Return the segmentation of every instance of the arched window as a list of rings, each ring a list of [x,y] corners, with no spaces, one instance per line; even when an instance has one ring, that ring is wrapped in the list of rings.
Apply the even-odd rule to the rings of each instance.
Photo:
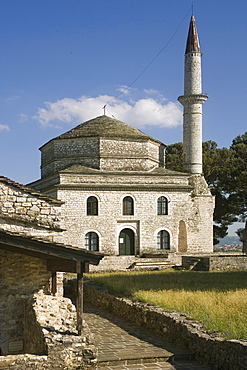
[[[90,196],[89,198],[88,196],[87,203],[87,215],[98,215],[98,199],[96,197],[92,196]]]
[[[123,200],[123,215],[134,215],[134,202],[132,197],[128,196],[126,196]]]
[[[90,251],[99,251],[99,238],[97,234],[98,233],[92,232],[88,232],[85,236],[85,248]]]
[[[170,248],[170,237],[169,233],[165,230],[162,230],[158,232],[157,237],[157,248],[160,249],[164,249],[169,250]]]
[[[164,196],[162,196],[158,198],[157,203],[157,214],[160,215],[167,215],[168,213],[168,202],[166,197]]]

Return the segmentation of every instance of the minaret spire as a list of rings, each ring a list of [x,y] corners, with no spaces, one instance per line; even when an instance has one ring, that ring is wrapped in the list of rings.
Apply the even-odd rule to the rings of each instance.
[[[192,52],[199,52],[200,54],[200,47],[198,34],[196,24],[194,15],[192,15],[191,18],[188,35],[187,39],[186,48],[185,54]]]
[[[202,104],[207,100],[208,96],[202,93],[201,74],[201,53],[198,34],[194,14],[191,17],[185,52],[184,81],[184,95],[178,98],[179,102],[184,106],[183,125],[183,141],[184,163],[184,171],[192,173],[202,173]]]

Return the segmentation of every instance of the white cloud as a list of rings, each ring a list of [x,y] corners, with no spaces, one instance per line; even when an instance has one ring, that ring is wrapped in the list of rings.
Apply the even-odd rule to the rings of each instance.
[[[121,85],[117,90],[117,91],[121,91],[119,92],[126,95],[129,94],[131,91],[136,90],[126,85]]]
[[[152,98],[142,98],[134,101],[130,99],[129,101],[121,99],[116,99],[112,96],[105,95],[101,95],[97,97],[93,97],[83,96],[78,99],[68,98],[64,98],[55,102],[45,102],[45,108],[39,108],[37,114],[32,118],[39,121],[44,126],[56,126],[60,123],[78,124],[85,121],[104,114],[103,107],[106,103],[106,115],[112,115],[117,119],[125,122],[139,128],[147,126],[176,127],[182,123],[182,110],[177,102],[170,102],[165,98],[160,96],[156,99]]]
[[[0,124],[0,131],[5,131],[3,130],[8,131],[10,130],[9,126]]]
[[[18,113],[19,121],[19,122],[23,123],[27,121],[28,119],[28,115],[26,114],[20,113],[19,115]]]
[[[159,92],[157,90],[153,89],[144,89],[144,92],[151,95],[152,93],[152,95],[155,94],[159,94]]]
[[[5,99],[5,102],[10,102],[15,101],[20,99],[20,96],[19,95],[15,95],[10,97]]]

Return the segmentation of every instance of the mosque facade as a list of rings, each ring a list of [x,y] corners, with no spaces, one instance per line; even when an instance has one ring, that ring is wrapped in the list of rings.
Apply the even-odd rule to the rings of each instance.
[[[150,254],[160,255],[166,253],[170,255],[213,253],[213,221],[214,199],[204,179],[202,169],[202,106],[208,96],[202,93],[201,76],[201,53],[195,19],[192,15],[189,29],[185,55],[184,94],[178,98],[184,109],[183,130],[184,172],[177,172],[166,169],[165,162],[165,145],[128,124],[104,115],[90,120],[51,140],[41,147],[41,179],[29,184],[29,186],[63,202],[61,209],[64,231],[57,236],[59,242],[94,251],[102,252],[107,256],[129,256],[135,257]]]

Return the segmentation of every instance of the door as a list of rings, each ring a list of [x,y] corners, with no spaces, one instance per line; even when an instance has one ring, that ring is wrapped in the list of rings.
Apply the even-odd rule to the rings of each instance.
[[[126,228],[121,231],[119,237],[119,255],[134,255],[135,253],[135,247],[134,243],[135,239],[135,235],[133,231],[130,229]]]

